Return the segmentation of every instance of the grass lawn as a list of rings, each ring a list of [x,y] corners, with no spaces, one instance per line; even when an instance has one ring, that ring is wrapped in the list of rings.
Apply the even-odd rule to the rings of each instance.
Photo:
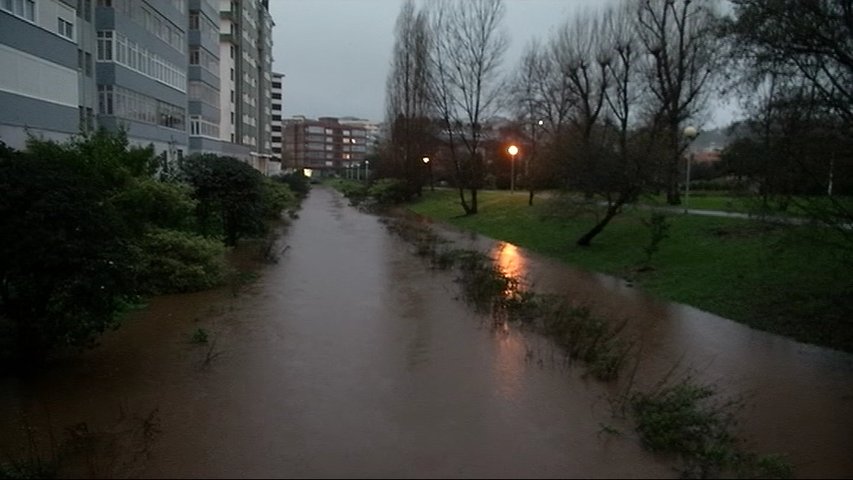
[[[644,261],[643,247],[648,244],[650,232],[641,222],[650,212],[630,209],[618,217],[594,240],[591,247],[579,247],[573,242],[596,222],[593,213],[574,212],[571,206],[556,199],[538,198],[534,207],[527,206],[527,192],[480,191],[480,214],[462,218],[456,190],[425,192],[424,198],[408,206],[414,212],[495,238],[507,241],[586,269],[632,278],[645,289],[661,297],[694,306],[746,324],[808,342],[853,352],[853,277],[837,251],[823,246],[819,241],[825,234],[806,227],[770,227],[754,221],[674,214],[669,217],[671,228],[651,262],[653,269],[640,273],[636,270]]]

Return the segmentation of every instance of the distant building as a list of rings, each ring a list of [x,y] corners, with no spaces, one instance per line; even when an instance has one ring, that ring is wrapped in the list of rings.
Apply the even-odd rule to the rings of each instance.
[[[284,74],[273,72],[272,79],[272,97],[271,104],[272,108],[271,127],[271,149],[274,158],[282,159],[282,154],[283,150],[282,143],[283,123],[282,119],[283,107],[283,84]]]
[[[361,168],[365,161],[367,149],[367,129],[359,124],[344,124],[336,117],[324,117],[314,120],[299,116],[284,121],[283,141],[287,160],[284,168],[302,169],[305,174],[312,177],[342,175],[349,169]]]

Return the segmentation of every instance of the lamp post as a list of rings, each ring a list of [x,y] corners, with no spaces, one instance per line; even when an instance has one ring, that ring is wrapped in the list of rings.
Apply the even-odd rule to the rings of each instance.
[[[364,164],[365,166],[365,183],[367,183],[369,179],[369,161],[367,160],[366,159]]]
[[[688,213],[689,205],[690,179],[691,166],[693,159],[692,149],[687,157],[685,190],[684,213]],[[688,150],[690,144],[699,134],[698,130],[692,126],[688,126],[683,130],[683,135],[688,141]]]
[[[519,148],[515,145],[510,145],[506,151],[511,155],[511,183],[510,188],[511,194],[514,193],[514,172],[515,158],[519,151]]]
[[[422,158],[423,163],[427,166],[430,188],[431,191],[434,191],[434,185],[433,187],[431,168],[430,159],[427,155]]]

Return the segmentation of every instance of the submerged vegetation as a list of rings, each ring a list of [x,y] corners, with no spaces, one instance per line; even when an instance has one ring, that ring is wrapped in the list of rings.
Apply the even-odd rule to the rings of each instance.
[[[225,252],[241,239],[265,236],[282,217],[281,211],[296,208],[298,200],[288,185],[298,186],[298,194],[304,196],[306,182],[294,177],[268,178],[248,165],[233,158],[202,154],[173,162],[154,156],[152,148],[130,147],[125,132],[114,134],[102,130],[61,143],[31,139],[25,151],[15,151],[0,144],[0,273],[0,370],[16,365],[37,366],[55,355],[94,345],[101,333],[118,326],[122,313],[137,305],[145,295],[196,291],[223,284],[231,276],[225,260]]]
[[[601,381],[615,381],[625,366],[638,361],[632,341],[622,334],[627,321],[615,322],[596,316],[587,306],[575,305],[563,296],[538,294],[525,286],[520,279],[502,271],[491,257],[476,250],[455,249],[423,223],[387,217],[381,219],[390,231],[412,244],[416,255],[427,260],[433,268],[444,270],[454,269],[461,292],[461,297],[479,312],[489,315],[497,329],[510,324],[547,336],[563,351],[569,361],[577,361],[582,365],[585,375]],[[644,447],[653,452],[672,456],[679,460],[681,475],[690,478],[704,478],[720,476],[735,476],[741,478],[790,478],[794,468],[779,455],[758,456],[745,450],[743,443],[733,432],[742,403],[735,400],[722,400],[713,386],[699,384],[688,375],[673,383],[668,383],[669,377],[647,392],[629,387],[629,392],[613,400],[622,407],[614,410],[614,415],[626,415],[634,425]],[[604,426],[604,431],[619,432],[611,427]],[[658,232],[666,230],[655,226]],[[664,222],[652,220],[656,225]],[[661,234],[652,232],[653,238]]]

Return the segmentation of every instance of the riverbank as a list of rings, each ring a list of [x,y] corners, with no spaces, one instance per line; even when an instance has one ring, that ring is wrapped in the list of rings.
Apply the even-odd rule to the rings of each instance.
[[[756,328],[822,346],[853,352],[853,286],[847,269],[834,250],[820,244],[812,227],[768,225],[752,220],[669,214],[667,235],[649,261],[644,249],[650,245],[651,230],[642,222],[649,219],[650,211],[628,209],[614,220],[593,242],[592,247],[578,247],[574,242],[595,223],[599,211],[565,203],[558,198],[537,198],[533,207],[527,206],[527,194],[490,191],[480,192],[480,214],[462,217],[457,192],[450,190],[428,192],[418,201],[407,207],[415,213],[518,245],[582,268],[618,276],[662,298],[694,306]]]

